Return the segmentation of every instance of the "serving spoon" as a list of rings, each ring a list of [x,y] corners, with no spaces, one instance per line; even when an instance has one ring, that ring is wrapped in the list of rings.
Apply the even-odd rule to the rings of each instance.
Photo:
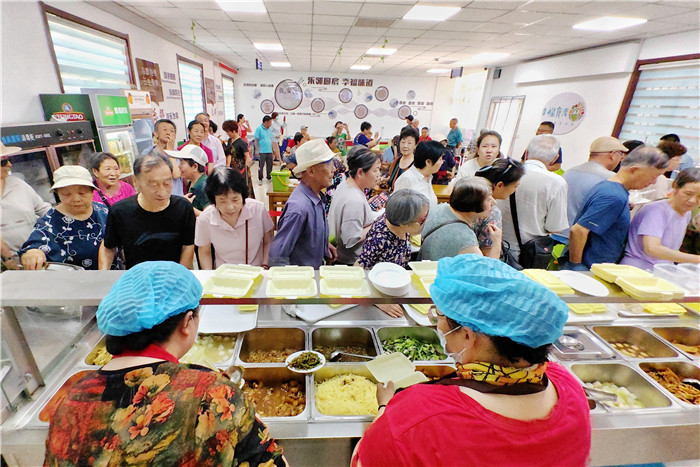
[[[334,362],[338,361],[343,355],[362,358],[365,359],[372,360],[376,357],[371,356],[363,355],[356,354],[343,352],[339,350],[335,350],[330,354],[329,361]]]

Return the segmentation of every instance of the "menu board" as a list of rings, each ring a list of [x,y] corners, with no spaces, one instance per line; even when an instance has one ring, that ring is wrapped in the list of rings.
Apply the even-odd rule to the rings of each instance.
[[[136,62],[141,90],[149,91],[151,96],[151,100],[155,102],[163,102],[164,98],[162,85],[160,77],[160,72],[158,63],[153,62],[138,58],[135,58]]]

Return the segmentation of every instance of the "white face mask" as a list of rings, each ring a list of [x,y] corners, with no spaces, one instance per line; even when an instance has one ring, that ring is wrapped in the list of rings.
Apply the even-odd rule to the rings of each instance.
[[[443,333],[440,329],[436,328],[436,332],[437,332],[440,343],[444,350],[447,355],[452,358],[457,363],[463,363],[461,360],[463,352],[467,349],[462,349],[459,353],[449,352],[447,349],[447,345],[446,336],[462,328],[462,325],[451,330],[447,333]]]

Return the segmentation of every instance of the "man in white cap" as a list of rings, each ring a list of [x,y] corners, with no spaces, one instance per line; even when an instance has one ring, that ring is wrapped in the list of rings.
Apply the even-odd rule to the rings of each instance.
[[[566,171],[563,176],[568,185],[567,206],[568,223],[571,226],[579,211],[588,192],[598,183],[615,175],[613,170],[620,162],[628,150],[618,139],[610,136],[603,136],[594,140],[590,146],[589,160]],[[559,234],[568,239],[570,227]]]
[[[206,172],[208,160],[206,153],[200,147],[193,145],[186,145],[179,151],[165,151],[169,156],[174,158],[179,159],[179,169],[182,177],[188,184],[188,189],[185,198],[192,203],[197,218],[205,208],[210,204],[205,193],[205,189],[207,178]]]
[[[291,194],[285,206],[278,224],[278,230],[270,250],[270,265],[299,265],[320,267],[325,259],[331,262],[337,258],[336,249],[329,242],[329,229],[325,207],[325,195],[320,192],[331,185],[333,174],[333,153],[322,138],[308,142],[296,151],[297,165],[294,169],[294,175],[301,178],[301,183]]]

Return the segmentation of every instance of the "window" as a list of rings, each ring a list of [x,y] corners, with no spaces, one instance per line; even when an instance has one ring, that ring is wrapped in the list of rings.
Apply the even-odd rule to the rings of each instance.
[[[198,113],[205,111],[203,84],[203,72],[202,65],[179,56],[178,57],[178,63],[179,77],[185,120],[187,124],[193,120]]]
[[[502,136],[502,142],[500,148],[502,153],[509,157],[511,156],[513,140],[516,134],[520,119],[525,98],[525,96],[507,96],[503,97],[493,97],[491,100],[488,114],[486,127],[490,130],[496,131]]]
[[[108,29],[51,7],[42,4],[47,28],[62,91],[66,93],[80,93],[82,88],[132,89],[133,79],[128,36]]]
[[[623,140],[640,140],[648,144],[656,145],[660,137],[673,132],[678,135],[682,144],[688,148],[688,152],[698,164],[697,155],[700,151],[700,54],[692,56],[672,57],[650,60],[641,60],[637,62],[636,68],[630,80],[626,96],[620,111],[613,134]]]
[[[236,121],[236,116],[234,102],[234,81],[232,78],[222,75],[222,84],[224,100],[224,114],[226,120],[232,120]]]

